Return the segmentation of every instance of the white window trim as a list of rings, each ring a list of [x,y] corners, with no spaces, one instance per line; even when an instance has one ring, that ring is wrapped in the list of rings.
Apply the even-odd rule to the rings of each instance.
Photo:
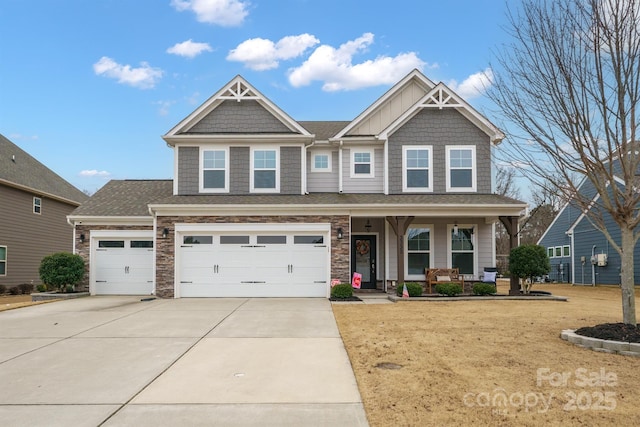
[[[250,193],[280,193],[280,152],[279,147],[266,146],[264,147],[252,147],[250,153]],[[255,158],[254,155],[255,151],[275,151],[276,156],[275,157],[276,161],[275,172],[275,188],[255,188],[254,185]]]
[[[412,145],[408,146],[403,146],[402,157],[402,178],[403,192],[433,192],[433,150],[431,145]],[[408,150],[428,150],[429,154],[428,174],[428,178],[429,186],[421,188],[419,187],[407,187],[407,177],[408,173],[407,162],[406,163],[407,158],[406,154]]]
[[[555,256],[555,247],[547,247],[547,256],[550,258],[554,258]],[[551,255],[549,255],[549,252],[551,252]]]
[[[362,148],[350,148],[350,177],[358,179],[361,178],[375,178],[375,158],[374,149]],[[355,174],[355,153],[370,153],[370,174]]]
[[[478,240],[477,236],[478,232],[478,224],[457,224],[458,229],[467,228],[472,228],[476,231],[472,234],[473,252],[473,261],[474,265],[473,278],[478,278]],[[453,230],[454,224],[447,224],[447,262],[448,268],[452,268],[452,249],[451,234]],[[459,273],[464,275],[464,281],[471,280],[468,273]]]
[[[230,152],[229,147],[223,147],[206,146],[200,147],[199,160],[200,158],[199,171],[199,192],[204,193],[228,193],[229,191],[230,160],[229,158]],[[204,188],[204,151],[223,151],[225,154],[225,188]],[[216,169],[207,169],[210,170],[218,170]]]
[[[325,150],[323,151],[317,151],[312,153],[311,160],[311,172],[322,173],[327,173],[332,172],[332,152],[330,151]],[[319,155],[326,155],[328,158],[328,164],[327,168],[316,168],[315,163],[315,158]]]
[[[42,198],[38,197],[33,197],[33,204],[32,209],[33,213],[37,215],[41,215],[42,211]],[[39,212],[36,212],[36,207],[40,208],[39,209]],[[36,206],[36,200],[40,202]]]
[[[5,252],[5,258],[0,260],[0,263],[4,263],[5,268],[4,269],[4,274],[0,274],[0,277],[4,277],[7,276],[8,268],[8,247],[4,245],[0,245],[0,248],[4,248]]]
[[[433,224],[418,224],[412,223],[408,228],[429,228],[430,232],[430,236],[429,261],[429,266],[424,268],[434,268],[434,255],[435,229]],[[404,240],[404,247],[406,248],[404,256],[404,264],[405,278],[408,280],[424,280],[425,278],[424,272],[418,275],[412,275],[408,274],[408,257],[409,253],[408,238],[408,233],[405,233]]]
[[[571,257],[571,250],[570,245],[563,245],[562,252],[562,256],[565,257]],[[569,254],[567,255],[565,255],[565,247],[568,250]]]
[[[555,246],[554,249],[554,258],[562,258],[563,256],[563,247],[561,246]],[[558,249],[560,254],[558,256]]]
[[[451,145],[446,147],[446,192],[477,192],[477,171],[476,150],[476,146],[472,145]],[[451,177],[450,154],[451,150],[471,150],[472,154],[472,164],[471,168],[472,172],[471,175],[472,183],[471,187],[451,187]]]

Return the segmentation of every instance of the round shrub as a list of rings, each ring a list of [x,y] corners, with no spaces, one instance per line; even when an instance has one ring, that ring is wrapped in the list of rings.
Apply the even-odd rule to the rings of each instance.
[[[74,286],[82,280],[84,273],[84,261],[81,256],[75,254],[60,252],[44,257],[41,262],[39,270],[40,277],[43,283],[58,289],[62,291],[66,290],[67,285]]]
[[[397,296],[402,296],[403,290],[403,285],[407,285],[406,286],[410,297],[417,297],[421,296],[423,292],[423,288],[422,287],[419,283],[413,282],[407,282],[403,284],[402,284],[397,287],[396,292]]]
[[[496,293],[496,288],[493,284],[489,283],[480,283],[480,282],[474,284],[472,290],[474,295],[491,295]]]
[[[462,293],[462,286],[457,283],[440,283],[435,286],[436,293],[448,296],[455,296]]]
[[[42,284],[38,284],[36,287],[36,290],[39,292],[46,292],[47,290],[47,289],[46,285]]]
[[[338,299],[344,299],[349,298],[353,296],[353,289],[351,284],[347,283],[344,283],[333,286],[331,289],[331,297]]]

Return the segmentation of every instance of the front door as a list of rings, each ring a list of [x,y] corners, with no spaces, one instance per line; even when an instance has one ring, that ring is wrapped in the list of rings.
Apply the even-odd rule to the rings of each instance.
[[[351,240],[351,278],[354,272],[362,274],[361,289],[376,289],[376,237],[371,235],[352,235]]]

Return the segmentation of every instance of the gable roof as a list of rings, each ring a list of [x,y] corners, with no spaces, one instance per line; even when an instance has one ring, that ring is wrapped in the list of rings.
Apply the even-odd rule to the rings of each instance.
[[[69,215],[69,219],[78,219],[89,216],[128,217],[150,217],[148,205],[159,200],[171,196],[173,192],[173,180],[111,180],[100,189],[89,199]]]
[[[306,129],[311,133],[315,135],[315,139],[318,141],[326,141],[335,135],[347,125],[351,122],[347,121],[299,121],[298,123]]]
[[[299,136],[312,136],[309,132],[280,108],[261,93],[241,76],[236,76],[202,104],[188,116],[171,129],[168,133],[163,136],[164,140],[171,145],[178,139],[183,138],[198,138],[200,135],[185,135],[188,131],[199,123],[204,118],[224,102],[229,101],[241,102],[244,101],[255,101],[270,114],[287,128],[290,132]]]
[[[74,205],[78,205],[89,198],[88,196],[65,180],[5,137],[0,134],[0,183],[39,195],[45,196]]]

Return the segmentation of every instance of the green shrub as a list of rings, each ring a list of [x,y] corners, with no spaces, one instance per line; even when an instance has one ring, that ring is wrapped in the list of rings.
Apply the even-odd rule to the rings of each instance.
[[[44,257],[41,262],[39,270],[40,277],[43,283],[58,289],[62,291],[66,290],[67,285],[73,286],[82,280],[84,273],[84,260],[78,255],[62,252]]]
[[[351,284],[347,283],[344,283],[333,286],[331,289],[331,298],[344,299],[349,298],[353,296],[353,289]]]
[[[509,258],[509,262],[510,272],[515,276],[521,279],[529,279],[528,285],[525,285],[524,293],[528,294],[531,286],[534,282],[534,277],[546,274],[550,271],[550,262],[545,248],[539,245],[521,245],[511,250]]]
[[[47,290],[47,289],[46,285],[42,284],[38,284],[36,287],[36,290],[39,292],[46,292]]]
[[[407,282],[403,284],[402,284],[397,287],[396,292],[397,296],[402,296],[403,290],[403,285],[406,285],[410,297],[417,297],[421,296],[423,292],[423,288],[422,287],[419,283],[413,282]]]
[[[435,286],[436,293],[448,296],[455,296],[462,293],[463,290],[461,285],[457,283],[440,283]]]
[[[496,292],[496,288],[493,284],[489,283],[480,283],[480,282],[474,284],[472,290],[474,295],[488,295],[495,294]]]
[[[12,295],[19,295],[20,293],[20,289],[16,286],[14,286],[9,288],[9,294]]]
[[[27,283],[18,285],[18,286],[22,294],[30,294],[33,290],[34,287],[33,284],[28,284]]]

